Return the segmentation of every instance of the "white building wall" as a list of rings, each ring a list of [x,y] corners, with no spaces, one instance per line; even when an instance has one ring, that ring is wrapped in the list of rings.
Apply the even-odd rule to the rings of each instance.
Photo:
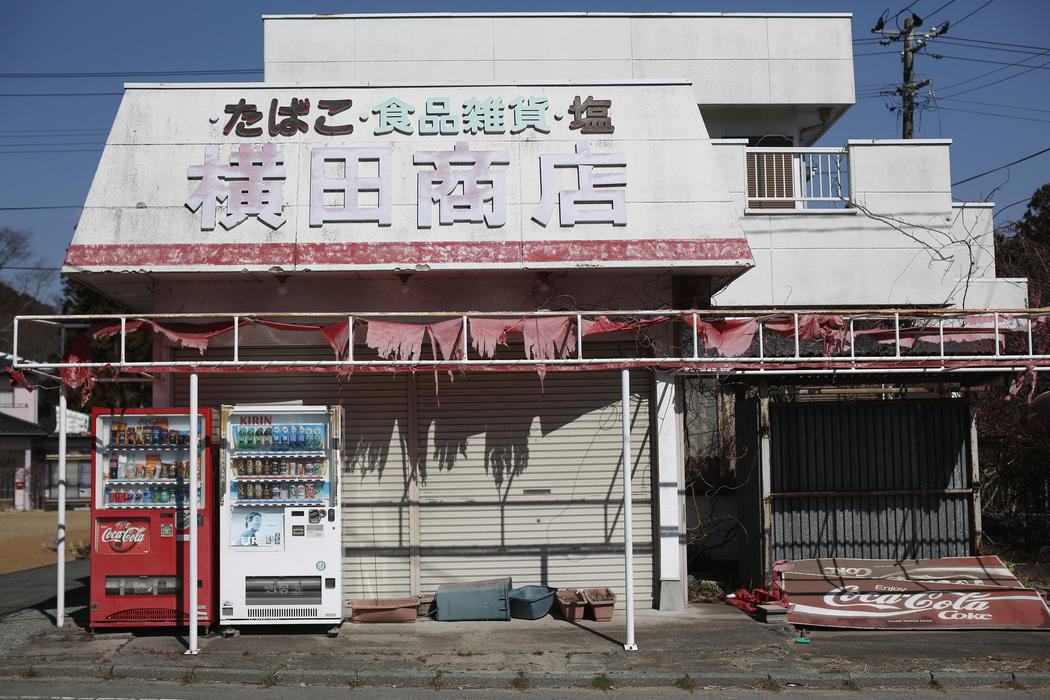
[[[950,189],[949,140],[921,140],[849,141],[846,146],[851,187],[849,207],[837,209],[747,210],[744,140],[715,141],[717,155],[732,199],[742,214],[742,225],[756,265],[713,298],[717,306],[761,307],[774,306],[876,306],[945,305],[969,308],[1021,308],[1027,303],[1023,285],[1016,280],[995,280],[991,205],[952,203]]]
[[[855,102],[850,14],[731,14],[727,13],[637,14],[503,14],[487,15],[397,15],[264,16],[265,80],[272,82],[343,81],[383,83],[400,82],[449,84],[474,81],[571,80],[578,81],[635,78],[685,78],[692,82],[698,105],[847,105]]]

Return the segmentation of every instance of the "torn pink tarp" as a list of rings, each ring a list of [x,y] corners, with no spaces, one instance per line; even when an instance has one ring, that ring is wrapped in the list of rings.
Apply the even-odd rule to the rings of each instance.
[[[414,360],[420,358],[424,334],[429,336],[434,357],[444,360],[455,360],[462,359],[462,321],[458,319],[451,319],[446,321],[424,324],[397,323],[367,320],[368,328],[365,342],[386,359],[405,360]]]
[[[699,318],[697,330],[700,342],[706,348],[712,348],[725,357],[736,357],[742,355],[752,344],[760,323],[766,328],[784,337],[793,338],[795,333],[795,317],[778,315],[769,317],[756,317],[718,321],[705,321]],[[821,338],[824,344],[823,355],[828,356],[839,353],[848,347],[848,336],[842,316],[819,314],[800,314],[797,319],[799,340]],[[692,326],[692,315],[684,318],[688,325]]]
[[[576,349],[575,318],[566,316],[525,318],[522,329],[526,356],[530,359],[563,359]],[[546,373],[546,366],[541,364],[535,367],[542,386]]]
[[[10,367],[5,367],[4,369],[6,373],[10,378],[12,382],[21,386],[31,392],[35,389],[31,386],[30,386],[22,373]]]
[[[344,360],[348,358],[349,338],[349,321],[345,321],[340,323],[325,326],[320,329],[335,353],[336,360]]]
[[[208,347],[209,339],[228,332],[233,329],[233,322],[229,321],[201,324],[173,323],[161,323],[148,319],[135,320],[125,323],[126,333],[135,332],[147,326],[164,335],[167,339],[184,347],[197,349],[202,355]],[[97,339],[104,339],[118,334],[122,331],[119,324],[93,329],[93,336]],[[245,325],[248,321],[241,321],[239,325]]]
[[[506,345],[506,335],[511,332],[521,332],[523,327],[523,319],[471,318],[469,322],[471,343],[472,347],[483,357],[491,358],[495,355],[496,345]]]
[[[74,389],[81,388],[81,402],[85,404],[90,397],[96,380],[96,376],[92,369],[87,367],[68,367],[60,369],[63,383]],[[70,346],[63,359],[63,363],[91,363],[91,353],[89,335],[86,333],[79,336]]]
[[[446,321],[431,323],[426,325],[432,345],[436,345],[435,351],[435,358],[440,351],[441,360],[458,360],[463,359],[463,341],[462,336],[464,325],[461,319],[451,319]]]
[[[621,331],[636,330],[668,321],[672,317],[666,316],[655,316],[642,318],[624,322],[611,320],[607,316],[601,315],[592,320],[582,318],[580,324],[582,335],[586,336],[596,334]]]
[[[698,335],[700,343],[706,348],[713,348],[721,355],[725,357],[736,357],[742,355],[752,343],[758,327],[758,318],[746,318],[733,320],[710,322],[698,320]],[[691,325],[691,317],[687,319],[687,324]]]
[[[963,325],[944,325],[943,330],[944,342],[989,342],[994,343],[997,336],[993,315],[971,316],[950,320]],[[900,348],[911,349],[917,341],[938,344],[942,336],[942,329],[938,323],[914,327],[903,327],[899,329]],[[855,331],[855,337],[864,336],[877,343],[884,344],[893,344],[897,342],[898,333],[892,329],[872,329]],[[1009,327],[1004,323],[998,329],[999,346],[1005,345],[1006,332],[1027,330],[1024,326]]]
[[[529,318],[524,320],[522,330],[524,336],[525,354],[530,359],[563,359],[576,350],[575,318],[567,316]]]
[[[366,345],[376,350],[381,357],[400,361],[417,359],[421,353],[421,348],[426,326],[421,324],[415,324],[373,321],[369,320],[367,328]]]

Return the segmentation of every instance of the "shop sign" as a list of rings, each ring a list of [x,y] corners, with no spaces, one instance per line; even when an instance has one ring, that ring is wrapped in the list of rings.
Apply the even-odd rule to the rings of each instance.
[[[309,227],[320,227],[327,223],[373,223],[382,226],[393,226],[393,184],[399,168],[417,166],[416,228],[426,229],[433,227],[433,207],[438,206],[438,224],[448,227],[458,222],[483,223],[489,228],[503,227],[507,221],[507,172],[511,162],[508,150],[474,150],[468,141],[458,140],[452,150],[413,150],[411,164],[396,163],[390,146],[327,146],[310,148]],[[184,203],[193,212],[200,210],[201,231],[213,231],[217,222],[228,231],[252,215],[274,230],[284,225],[285,156],[278,143],[243,144],[221,157],[218,145],[205,146],[204,162],[188,167],[187,179],[200,181]],[[538,155],[541,198],[530,218],[544,228],[551,221],[557,199],[560,226],[570,227],[580,223],[626,226],[626,154],[594,152],[590,142],[577,142],[573,152]],[[518,134],[528,129],[541,134],[551,133],[546,119],[549,103],[548,97],[519,97],[508,102],[512,121],[506,122],[503,98],[488,96],[483,101],[471,96],[454,109],[449,97],[428,97],[424,115],[413,121],[416,107],[393,96],[370,109],[378,118],[372,135],[437,135]],[[610,116],[611,101],[576,95],[566,109],[572,118],[567,128],[586,134],[612,134],[615,129]],[[275,98],[270,103],[267,133],[275,139],[309,133],[311,98],[292,98],[288,105],[280,106]],[[263,135],[261,110],[244,98],[223,108],[230,115],[222,134],[253,138]],[[327,119],[351,108],[353,99],[319,99],[319,116],[312,122],[315,133],[331,137],[353,134],[353,123],[330,124]],[[575,186],[559,190],[555,182],[555,168],[576,170]],[[373,193],[377,194],[376,205],[359,203]],[[226,201],[226,215],[217,218],[218,204]],[[341,204],[325,204],[325,195]],[[565,115],[558,111],[553,118],[560,121]],[[369,120],[367,111],[359,118]]]
[[[904,580],[886,580],[855,577],[840,577],[833,579],[820,575],[785,572],[783,576],[783,587],[788,599],[788,621],[794,625],[873,629],[1039,629],[1050,628],[1050,611],[1038,591],[1008,587]]]
[[[416,106],[393,96],[371,107],[370,113],[378,116],[372,134],[378,136],[394,133],[428,135],[489,134],[519,133],[529,130],[545,134],[551,132],[547,119],[550,101],[546,96],[519,96],[505,103],[503,96],[488,96],[481,98],[473,96],[459,103],[447,97],[428,97],[418,117]],[[265,132],[271,137],[288,137],[309,133],[311,129],[311,97],[293,98],[283,106],[276,97],[270,101]],[[571,118],[568,128],[584,134],[612,134],[615,130],[610,113],[612,100],[576,95],[566,109]],[[346,97],[335,99],[327,96],[316,101],[316,117],[312,122],[313,132],[325,136],[346,136],[355,132],[351,116],[345,114],[353,105],[353,99]],[[241,97],[238,102],[225,104],[224,111],[229,117],[223,128],[223,135],[234,134],[245,139],[263,136],[262,113],[257,105]],[[566,115],[557,110],[552,117],[560,122]],[[370,118],[367,110],[359,119],[365,123]],[[328,120],[343,114],[340,119]]]
[[[888,560],[832,558],[818,559],[794,560],[775,565],[778,571],[790,571],[797,574],[819,574],[829,578],[853,577],[883,579],[893,579],[991,585],[1021,588],[1021,584],[1000,559],[995,556],[957,557],[900,561]]]
[[[144,554],[150,552],[150,520],[146,518],[125,518],[117,519],[99,518],[97,522],[96,541],[96,551],[105,554]]]

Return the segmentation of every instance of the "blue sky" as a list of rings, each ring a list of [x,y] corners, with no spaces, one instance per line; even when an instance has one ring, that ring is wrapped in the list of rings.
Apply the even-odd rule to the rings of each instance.
[[[1045,0],[902,0],[896,4],[800,0],[775,2],[635,2],[474,2],[459,0],[443,3],[358,0],[352,3],[179,1],[170,3],[112,0],[103,3],[38,1],[4,3],[5,24],[0,33],[0,101],[5,118],[0,141],[0,226],[29,231],[42,267],[56,269],[47,293],[56,298],[60,289],[57,274],[89,188],[125,82],[237,82],[262,80],[262,15],[349,12],[522,11],[852,12],[857,102],[820,142],[839,147],[847,138],[900,138],[899,114],[886,108],[893,101],[878,94],[901,81],[900,44],[880,46],[869,31],[885,9],[890,28],[907,15],[896,13],[907,7],[924,19],[923,30],[950,20],[950,30],[916,58],[916,78],[934,81],[920,96],[916,122],[916,138],[952,138],[952,183],[1050,148],[1050,14]],[[1050,180],[1050,152],[953,187],[955,201],[996,201],[998,224],[1021,216],[1033,191]],[[180,71],[232,71],[180,76]]]

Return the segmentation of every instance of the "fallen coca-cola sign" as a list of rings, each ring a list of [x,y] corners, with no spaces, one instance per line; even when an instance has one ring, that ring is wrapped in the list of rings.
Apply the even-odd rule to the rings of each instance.
[[[818,574],[830,579],[844,577],[932,581],[987,585],[1019,588],[1024,587],[997,556],[982,556],[978,557],[956,557],[932,559],[889,560],[832,558],[795,560],[779,562],[773,568],[778,571],[808,574]]]
[[[134,553],[145,553],[149,551],[149,520],[137,518],[129,519],[101,519],[97,520],[97,537],[96,552],[121,554]]]
[[[797,573],[792,571],[782,573],[782,585],[789,601],[788,621],[795,625],[855,628],[916,629],[946,628],[993,629],[1033,629],[1050,628],[1050,611],[1038,591],[1023,588],[928,581],[881,579]]]

